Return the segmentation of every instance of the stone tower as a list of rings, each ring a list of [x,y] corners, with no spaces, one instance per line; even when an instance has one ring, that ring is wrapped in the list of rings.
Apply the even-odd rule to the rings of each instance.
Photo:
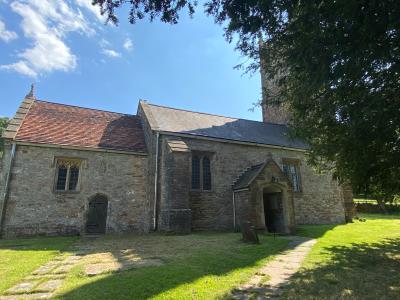
[[[284,124],[288,124],[291,118],[290,113],[284,103],[280,103],[277,101],[279,92],[277,83],[280,78],[281,71],[274,79],[268,78],[268,71],[265,63],[264,63],[262,59],[260,61],[261,82],[262,88],[262,104],[261,102],[262,110],[263,122],[269,123]],[[262,43],[260,43],[260,47],[262,47]]]

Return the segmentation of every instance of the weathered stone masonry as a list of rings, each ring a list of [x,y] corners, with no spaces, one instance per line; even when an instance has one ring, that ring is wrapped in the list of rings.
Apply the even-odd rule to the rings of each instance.
[[[192,230],[232,230],[242,219],[249,219],[258,229],[265,229],[269,206],[268,193],[281,193],[285,226],[281,232],[290,233],[296,224],[341,223],[345,221],[345,212],[351,205],[351,189],[341,187],[330,174],[318,175],[306,162],[306,146],[300,142],[287,140],[285,126],[186,111],[163,107],[140,101],[137,116],[113,113],[47,102],[30,98],[24,100],[12,124],[6,131],[7,143],[0,170],[0,190],[3,196],[5,179],[9,169],[11,143],[15,143],[17,149],[11,175],[2,231],[3,236],[78,234],[90,233],[87,226],[89,203],[97,194],[107,198],[107,210],[106,233],[147,232],[154,230],[188,233]],[[57,159],[77,159],[81,162],[79,174],[79,187],[77,191],[55,192],[56,166]],[[192,190],[192,153],[198,153],[210,159],[211,186],[211,190]],[[236,218],[234,222],[233,192],[235,183],[247,170],[260,165],[265,166],[247,186],[249,190],[236,192]],[[300,176],[301,192],[294,192],[283,170],[283,161],[295,161]]]
[[[18,145],[15,158],[10,185],[10,192],[6,210],[3,233],[8,237],[14,236],[44,234],[51,235],[84,233],[85,216],[89,199],[97,194],[105,195],[108,199],[107,232],[130,232],[134,231],[147,232],[150,228],[150,214],[146,199],[147,167],[147,156],[139,155],[53,148]],[[81,169],[80,190],[76,192],[54,192],[55,166],[56,157],[80,158],[84,162]],[[5,155],[3,159],[3,178],[9,156]],[[10,153],[7,148],[5,153]]]
[[[249,166],[264,162],[271,155],[278,164],[282,164],[282,158],[294,158],[301,161],[300,168],[302,183],[302,193],[294,193],[295,218],[296,224],[344,223],[344,209],[339,187],[329,174],[319,175],[306,164],[304,152],[279,149],[257,146],[250,146],[188,138],[182,138],[191,150],[214,152],[212,159],[212,178],[213,188],[211,192],[190,191],[190,200],[192,212],[192,229],[231,229],[233,220],[232,194],[232,185],[239,174]]]
[[[212,170],[212,191],[190,191],[190,182],[183,181],[182,188],[188,189],[191,214],[191,230],[233,230],[233,220],[232,185],[239,174],[249,166],[264,162],[271,156],[278,164],[282,164],[282,158],[291,158],[300,160],[300,170],[302,181],[302,192],[294,194],[295,224],[344,223],[344,209],[341,189],[329,174],[319,175],[306,164],[304,151],[296,151],[257,146],[250,146],[202,139],[180,137],[186,144],[191,151],[201,151],[213,153],[211,162]],[[174,168],[174,161],[166,158],[170,155],[164,147],[160,154],[160,178],[168,177],[167,172]],[[168,200],[164,193],[172,187],[161,181],[161,205],[167,201],[172,201],[176,198]],[[166,144],[168,139],[176,139],[176,136],[165,134],[160,137],[162,144]],[[190,179],[190,167],[181,166],[186,172],[186,177]]]

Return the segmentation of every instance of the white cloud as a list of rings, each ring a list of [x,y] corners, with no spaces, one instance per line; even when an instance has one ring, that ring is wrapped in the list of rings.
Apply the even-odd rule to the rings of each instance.
[[[99,21],[104,23],[106,21],[106,17],[105,15],[101,15],[100,10],[100,8],[101,7],[92,5],[92,0],[75,0],[76,4],[81,7],[86,9],[92,13]]]
[[[5,42],[9,42],[17,38],[18,37],[16,33],[12,31],[7,30],[4,22],[0,20],[0,40],[1,40]]]
[[[103,48],[102,53],[110,57],[115,58],[120,57],[121,55],[120,53],[114,50],[110,49],[104,49]]]
[[[77,66],[76,57],[68,46],[64,42],[65,37],[68,32],[79,32],[88,35],[93,35],[95,32],[88,24],[81,12],[73,9],[65,1],[41,0],[16,0],[11,3],[11,9],[16,13],[22,17],[21,27],[25,37],[32,40],[32,47],[24,50],[18,54],[20,60],[11,64],[0,66],[2,69],[13,70],[27,76],[35,77],[40,74],[47,73],[53,71],[68,71],[72,70]]]
[[[99,43],[102,48],[109,47],[111,44],[109,41],[103,38],[102,38]]]
[[[12,70],[24,75],[31,77],[37,77],[37,73],[33,70],[23,61],[19,61],[19,62],[7,65],[2,65],[1,64],[0,69],[8,70]]]
[[[133,43],[131,39],[130,38],[126,38],[125,42],[124,42],[123,46],[127,51],[131,51],[133,48]]]

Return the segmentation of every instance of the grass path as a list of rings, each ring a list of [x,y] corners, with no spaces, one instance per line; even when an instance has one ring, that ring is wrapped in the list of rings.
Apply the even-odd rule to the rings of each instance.
[[[24,278],[37,268],[61,253],[61,251],[73,243],[78,238],[72,237],[53,237],[51,238],[37,238],[8,240],[0,240],[0,294],[10,287]]]
[[[298,234],[319,239],[305,260],[301,270],[293,277],[291,285],[281,299],[400,299],[400,216],[362,215],[366,218],[365,222],[356,221],[350,224],[335,226],[300,226]]]

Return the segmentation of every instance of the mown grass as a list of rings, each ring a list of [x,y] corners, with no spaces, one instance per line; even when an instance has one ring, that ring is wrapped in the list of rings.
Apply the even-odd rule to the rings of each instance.
[[[24,278],[37,268],[53,258],[57,255],[77,239],[76,237],[55,237],[50,238],[36,238],[22,239],[0,240],[0,294],[10,287]]]
[[[365,218],[365,222],[357,221],[350,224],[335,226],[300,226],[298,234],[319,239],[305,260],[301,269],[294,277],[291,284],[281,299],[400,299],[400,216],[394,216],[372,214],[359,216]]]
[[[111,273],[94,277],[88,277],[83,274],[82,266],[77,268],[67,277],[66,284],[59,292],[57,298],[62,299],[216,299],[224,297],[234,288],[247,281],[264,264],[276,254],[286,247],[288,241],[283,239],[274,239],[269,236],[260,236],[261,244],[257,245],[246,244],[240,241],[240,234],[230,233],[199,233],[183,236],[172,236],[154,235],[123,237],[119,238],[113,237],[95,241],[99,252],[115,247],[120,248],[129,247],[137,250],[137,255],[143,257],[156,257],[166,262],[162,266],[128,270],[118,273]]]

